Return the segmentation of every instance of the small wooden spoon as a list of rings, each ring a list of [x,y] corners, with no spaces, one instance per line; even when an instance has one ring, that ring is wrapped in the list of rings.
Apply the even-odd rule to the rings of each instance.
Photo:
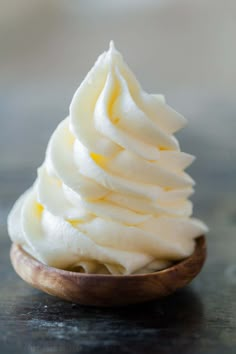
[[[34,287],[54,296],[77,303],[88,305],[101,306],[116,306],[142,302],[159,298],[173,293],[176,289],[184,287],[187,284],[200,272],[206,257],[206,244],[205,237],[202,236],[196,239],[196,246],[193,254],[186,259],[177,263],[170,267],[160,271],[152,273],[139,275],[105,275],[87,274],[63,270],[47,266],[43,264],[24,251],[18,244],[12,244],[10,255],[12,264],[17,274],[24,280]]]

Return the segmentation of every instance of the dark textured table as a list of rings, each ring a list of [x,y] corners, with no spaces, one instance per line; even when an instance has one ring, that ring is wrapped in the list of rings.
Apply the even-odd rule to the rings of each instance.
[[[77,10],[77,2],[21,0],[11,15],[2,5],[0,16],[1,41],[0,86],[0,318],[0,354],[16,353],[31,354],[47,353],[68,354],[79,353],[188,354],[236,354],[236,172],[235,153],[236,149],[235,62],[235,21],[232,16],[236,9],[234,1],[207,0],[198,2],[185,0],[163,2],[147,1],[143,9],[139,1],[134,13],[127,2],[121,2],[125,9],[120,11],[118,7],[106,6],[99,8],[94,1],[77,1],[81,5]],[[197,160],[189,170],[197,183],[196,193],[193,199],[195,207],[194,214],[204,220],[211,230],[208,236],[208,258],[202,272],[188,287],[165,299],[141,305],[113,309],[91,308],[61,301],[31,288],[14,273],[9,260],[10,241],[7,234],[6,221],[7,215],[16,198],[32,183],[36,175],[36,168],[42,161],[47,141],[58,122],[64,118],[73,92],[92,64],[97,55],[106,47],[112,37],[148,91],[164,92],[172,105],[189,119],[190,125],[178,135],[183,150],[197,156]]]

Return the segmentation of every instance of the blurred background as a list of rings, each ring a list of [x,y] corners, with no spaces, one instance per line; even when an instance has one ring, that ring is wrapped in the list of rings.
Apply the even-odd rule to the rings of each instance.
[[[183,150],[197,156],[197,160],[190,169],[190,173],[197,181],[197,192],[195,196],[196,214],[209,214],[209,209],[225,203],[234,212],[234,199],[236,168],[235,159],[236,106],[235,102],[236,84],[236,2],[232,0],[102,0],[98,1],[62,0],[0,0],[0,48],[1,52],[0,67],[0,175],[2,204],[7,200],[7,208],[3,207],[5,214],[17,196],[31,184],[36,175],[36,169],[42,162],[49,137],[56,126],[68,113],[68,109],[72,95],[100,53],[108,48],[109,42],[112,38],[144,88],[149,92],[165,94],[168,103],[183,114],[189,121],[189,125],[178,136]]]

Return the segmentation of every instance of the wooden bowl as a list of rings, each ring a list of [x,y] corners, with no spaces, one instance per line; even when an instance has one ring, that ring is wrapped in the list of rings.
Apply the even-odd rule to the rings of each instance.
[[[189,257],[163,270],[153,273],[138,275],[105,275],[87,274],[68,271],[46,266],[27,253],[17,244],[12,244],[10,255],[12,264],[17,274],[24,280],[34,287],[39,289],[51,295],[80,304],[98,306],[116,306],[142,302],[159,298],[170,294],[189,283],[200,271],[206,258],[206,244],[205,237],[202,236],[196,239],[196,246],[193,254]]]

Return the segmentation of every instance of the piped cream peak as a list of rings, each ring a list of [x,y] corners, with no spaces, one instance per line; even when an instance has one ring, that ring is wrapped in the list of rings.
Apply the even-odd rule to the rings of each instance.
[[[123,59],[121,54],[116,48],[113,40],[110,41],[108,52],[107,50],[105,53],[105,59],[107,59],[109,63],[109,67],[111,68],[115,68],[117,66],[122,65]]]
[[[192,162],[191,156],[180,151],[179,143],[173,134],[184,126],[185,121],[181,115],[168,106],[160,95],[152,95],[145,92],[111,41],[109,49],[100,56],[73,96],[70,107],[69,117],[60,123],[50,138],[44,163],[39,170],[36,182],[15,204],[9,216],[8,223],[9,234],[14,242],[20,244],[33,256],[49,266],[67,269],[82,267],[86,273],[98,273],[104,271],[113,274],[125,274],[149,273],[169,266],[171,262],[188,257],[194,250],[195,238],[206,232],[207,228],[201,221],[191,218],[192,204],[188,199],[193,191],[193,180],[183,171]]]
[[[111,51],[111,52],[116,50],[115,45],[113,40],[111,40],[109,44],[109,51]]]

